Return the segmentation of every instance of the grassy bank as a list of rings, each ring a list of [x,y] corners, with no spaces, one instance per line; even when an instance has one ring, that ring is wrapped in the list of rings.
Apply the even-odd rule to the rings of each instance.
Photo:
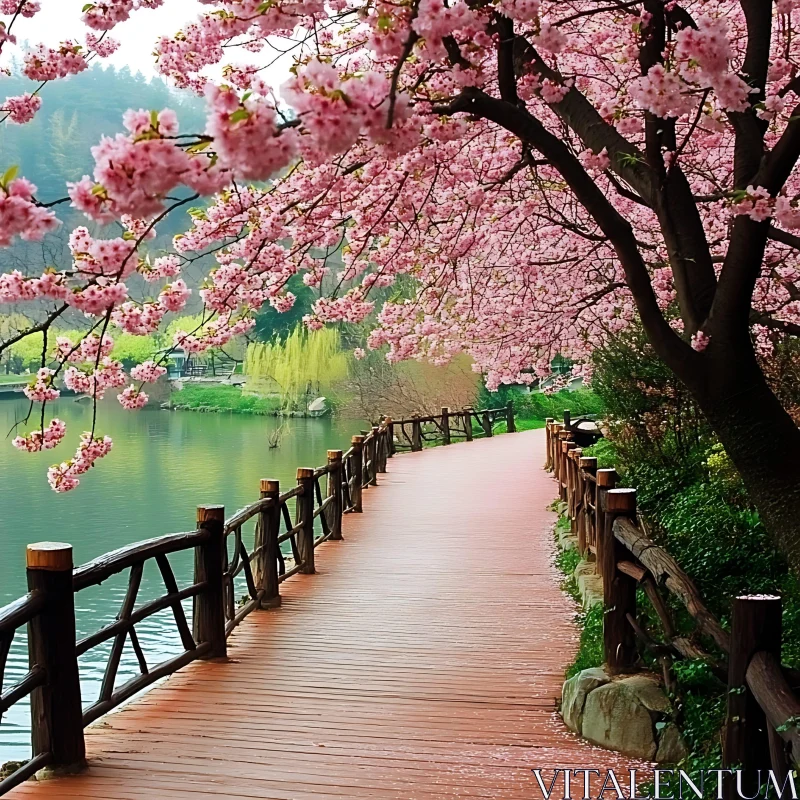
[[[241,388],[237,386],[192,384],[188,382],[181,391],[173,391],[170,398],[172,406],[190,410],[201,410],[206,411],[261,415],[274,415],[280,408],[280,399],[272,397],[263,397],[243,394]]]

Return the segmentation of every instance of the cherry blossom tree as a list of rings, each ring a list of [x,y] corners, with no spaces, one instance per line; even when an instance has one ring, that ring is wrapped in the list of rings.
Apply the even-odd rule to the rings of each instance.
[[[97,142],[94,173],[66,187],[70,203],[95,222],[121,221],[125,235],[99,239],[80,227],[69,236],[74,264],[68,271],[16,271],[0,276],[0,303],[37,304],[30,328],[0,344],[0,351],[31,332],[45,332],[44,360],[27,396],[42,408],[40,429],[14,441],[29,451],[52,447],[67,435],[57,419],[46,425],[44,407],[57,395],[56,380],[94,397],[113,387],[126,408],[143,404],[142,383],[158,377],[155,362],[128,376],[107,355],[114,329],[146,335],[187,301],[183,270],[203,253],[217,260],[200,292],[207,313],[199,329],[177,333],[175,342],[191,351],[219,346],[253,325],[252,313],[265,303],[286,311],[294,299],[285,284],[296,273],[320,292],[306,325],[377,319],[368,343],[394,360],[423,357],[438,364],[467,351],[491,388],[544,375],[559,352],[585,370],[593,348],[638,319],[660,357],[691,390],[739,471],[770,532],[797,567],[800,557],[800,432],[769,388],[758,364],[782,338],[800,335],[800,183],[796,167],[800,151],[800,2],[783,0],[204,0],[208,12],[156,44],[156,67],[173,85],[205,96],[209,109],[206,130],[183,133],[170,109],[130,110],[118,135]],[[46,83],[78,72],[116,47],[108,31],[165,0],[104,0],[85,7],[86,41],[41,44],[22,56],[31,91],[0,103],[0,118],[23,125],[47,102]],[[0,187],[0,246],[41,237],[58,225],[54,203],[11,169]],[[149,252],[148,239],[166,215],[202,196],[212,198],[169,252]],[[50,470],[55,489],[73,488],[83,467],[110,447],[91,430],[73,458]],[[39,10],[33,0],[0,0],[0,48],[15,47],[14,24]],[[60,317],[78,314],[87,321],[83,341],[65,341],[52,334]],[[136,272],[153,287],[152,298],[134,301],[125,283]],[[264,78],[272,62],[291,62],[291,77],[280,87]],[[404,288],[376,308],[376,289],[397,284]],[[345,267],[332,274],[333,254],[341,254]]]

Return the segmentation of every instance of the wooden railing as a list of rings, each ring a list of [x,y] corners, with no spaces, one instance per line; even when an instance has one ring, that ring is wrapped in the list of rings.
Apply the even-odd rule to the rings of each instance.
[[[569,411],[565,411],[564,423],[547,419],[545,468],[553,472],[581,556],[593,562],[602,578],[604,602],[603,633],[605,666],[611,674],[635,671],[645,650],[660,662],[668,690],[675,687],[670,668],[674,658],[703,658],[728,687],[723,749],[723,767],[744,769],[750,783],[758,770],[773,770],[781,784],[790,769],[800,764],[800,701],[794,692],[800,685],[800,674],[781,665],[781,642],[782,598],[769,595],[746,595],[733,598],[731,632],[726,631],[709,610],[695,584],[668,552],[649,538],[637,517],[635,489],[618,487],[619,477],[614,469],[597,469],[597,458],[586,457],[572,440]],[[642,589],[662,627],[662,634],[658,639],[644,629],[637,616],[637,589]],[[666,597],[667,593],[684,606],[695,622],[695,632],[687,636],[679,634]],[[725,796],[733,797],[733,780],[729,780]]]
[[[353,436],[349,451],[330,450],[324,467],[297,469],[297,485],[283,493],[278,480],[261,480],[259,499],[226,520],[224,506],[199,506],[195,531],[172,534],[122,547],[73,570],[71,544],[41,543],[27,546],[28,595],[0,609],[0,716],[30,695],[33,757],[0,782],[0,796],[45,767],[61,771],[79,770],[86,761],[83,728],[158,680],[199,659],[226,658],[229,634],[251,611],[280,605],[280,584],[295,573],[315,573],[315,550],[323,541],[342,539],[342,515],[362,512],[362,493],[376,485],[394,451],[389,418],[364,435]],[[74,597],[84,590],[127,572],[127,586],[115,621],[77,641]],[[183,651],[155,665],[148,663],[135,628],[140,622],[170,608]],[[98,696],[84,709],[77,658],[111,642]],[[14,635],[26,625],[30,671],[14,684],[5,688],[3,678]],[[146,563],[154,562],[164,584],[164,594],[137,605]],[[191,584],[180,589],[169,557],[193,550],[195,572]],[[135,655],[140,673],[118,687],[116,681],[124,648],[128,640]],[[192,624],[187,620],[182,602],[193,600]],[[246,541],[245,524],[255,519],[251,545]],[[246,595],[237,601],[237,588],[243,585]],[[282,552],[284,543],[291,554]]]
[[[414,415],[408,419],[392,421],[393,441],[396,449],[422,450],[425,444],[440,443],[446,445],[459,438],[469,441],[473,440],[475,432],[472,421],[476,422],[478,435],[489,437],[493,436],[496,424],[506,422],[508,432],[516,432],[513,401],[509,401],[506,406],[492,409],[476,410],[471,407],[455,410],[443,407],[439,415]]]

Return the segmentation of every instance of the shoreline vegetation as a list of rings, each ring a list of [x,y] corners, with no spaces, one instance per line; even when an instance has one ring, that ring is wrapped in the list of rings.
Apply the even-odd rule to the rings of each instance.
[[[227,413],[265,416],[310,417],[319,416],[296,409],[288,409],[279,395],[264,396],[244,391],[241,385],[194,383],[186,382],[181,390],[172,390],[168,402],[159,404],[162,409],[173,411],[192,411],[204,413]],[[596,404],[592,391],[579,389],[573,391],[563,390],[552,395],[545,395],[540,393],[526,394],[510,391],[494,394],[482,392],[474,404],[477,410],[497,405],[499,395],[505,403],[512,399],[515,405],[517,431],[523,431],[543,428],[548,417],[559,415],[564,407],[582,408],[584,413],[593,413]],[[328,399],[328,409],[324,416],[340,415],[340,401]],[[496,433],[506,433],[506,422],[500,422],[495,429]]]

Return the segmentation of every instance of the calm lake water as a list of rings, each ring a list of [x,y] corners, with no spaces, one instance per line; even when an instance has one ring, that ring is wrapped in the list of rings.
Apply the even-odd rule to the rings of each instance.
[[[324,465],[328,448],[348,449],[351,435],[365,425],[355,420],[286,419],[279,449],[268,448],[268,436],[280,422],[274,418],[227,414],[147,410],[127,412],[114,401],[99,406],[97,431],[114,437],[114,450],[81,480],[81,485],[70,494],[56,495],[46,482],[47,466],[72,454],[80,432],[91,428],[91,408],[66,398],[55,405],[54,413],[68,424],[67,439],[55,453],[27,454],[16,451],[7,439],[0,440],[0,486],[3,490],[0,517],[0,606],[26,593],[25,545],[45,539],[72,543],[76,565],[129,543],[167,533],[193,530],[197,504],[225,504],[227,515],[257,498],[260,478],[279,478],[284,491],[296,484],[295,472],[298,467]],[[76,597],[78,637],[88,635],[115,618],[127,585],[127,572],[97,587],[82,591]],[[136,625],[148,663],[152,665],[183,650],[169,609]],[[19,703],[4,716],[0,725],[0,761],[30,757],[28,703]],[[81,657],[81,683],[85,706],[97,699],[109,648],[101,646]],[[28,671],[23,630],[15,638],[5,675],[5,687]],[[0,431],[3,437],[28,408],[22,400],[0,399]],[[147,564],[137,605],[164,593],[163,582],[154,564]],[[169,556],[180,587],[192,581],[192,555],[188,553]],[[137,661],[128,641],[116,685],[138,674]],[[184,607],[191,620],[190,601]]]

